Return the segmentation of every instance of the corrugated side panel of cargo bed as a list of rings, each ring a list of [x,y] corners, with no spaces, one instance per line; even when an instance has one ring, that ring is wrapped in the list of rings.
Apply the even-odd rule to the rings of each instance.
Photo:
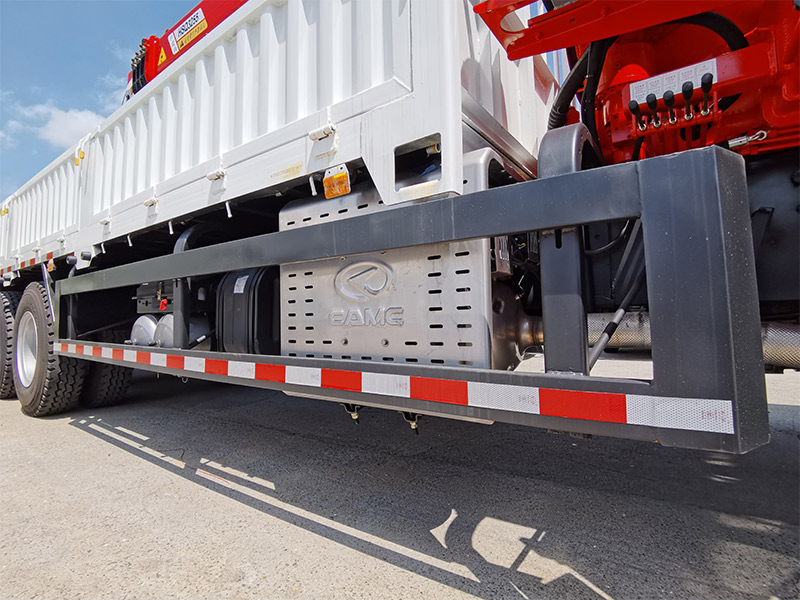
[[[466,0],[250,0],[105,121],[4,202],[0,231],[0,269],[5,272],[72,252],[97,251],[97,245],[256,191],[270,189],[348,161],[363,160],[386,204],[462,191],[463,128],[465,124],[529,171],[546,122],[546,104],[552,93],[552,79],[542,60],[509,61]],[[428,138],[442,141],[441,179],[396,190],[394,150]]]

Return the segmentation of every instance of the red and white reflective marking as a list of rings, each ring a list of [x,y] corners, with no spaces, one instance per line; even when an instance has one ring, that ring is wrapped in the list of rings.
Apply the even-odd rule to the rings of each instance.
[[[64,355],[100,357],[132,366],[147,365],[181,371],[187,376],[197,373],[227,377],[234,382],[252,380],[273,382],[318,388],[350,391],[491,409],[602,422],[728,434],[734,434],[732,402],[727,400],[684,398],[566,390],[391,374],[196,357],[129,349],[112,348],[100,345],[56,343],[55,350]]]
[[[55,258],[55,252],[47,252],[43,261],[36,258],[32,258],[28,260],[23,260],[18,263],[18,267],[16,264],[7,266],[4,268],[0,266],[0,273],[9,273],[16,270],[20,270],[25,268],[34,266],[40,262],[46,262],[51,260]]]

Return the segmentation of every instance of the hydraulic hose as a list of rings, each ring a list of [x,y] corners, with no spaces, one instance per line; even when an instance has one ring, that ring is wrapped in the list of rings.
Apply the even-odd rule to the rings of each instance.
[[[669,22],[668,24],[691,24],[701,26],[712,31],[721,37],[729,47],[731,51],[739,50],[749,46],[749,45],[742,31],[729,19],[717,13],[711,12],[705,12],[699,14],[686,17]]]
[[[606,56],[608,51],[618,37],[612,37],[600,41],[592,42],[587,52],[590,56],[587,68],[586,81],[581,102],[581,112],[582,120],[592,136],[597,147],[601,148],[596,123],[595,98]]]
[[[597,256],[605,253],[616,247],[626,236],[634,220],[628,220],[616,237],[608,243],[601,247],[596,249],[589,249],[583,251],[586,256]]]
[[[633,284],[623,299],[618,309],[602,333],[599,340],[593,345],[589,358],[589,370],[593,367],[608,344],[611,338],[616,331],[636,293],[644,283],[645,279],[645,273],[644,268],[642,268]]]
[[[565,79],[555,99],[549,115],[548,124],[548,129],[555,129],[564,126],[566,123],[567,115],[570,105],[578,90],[582,87],[587,72],[588,56],[589,52],[584,52]]]
[[[673,21],[672,23],[692,24],[703,27],[715,33],[722,38],[731,51],[735,51],[740,50],[749,46],[744,34],[731,20],[717,13],[711,12],[707,12],[687,17]],[[718,106],[721,111],[725,111],[739,98],[741,94],[736,94],[718,100]]]

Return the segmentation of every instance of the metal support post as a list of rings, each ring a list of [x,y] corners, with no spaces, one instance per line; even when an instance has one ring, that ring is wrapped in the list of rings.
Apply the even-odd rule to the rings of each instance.
[[[545,340],[544,355],[546,371],[589,375],[588,338],[583,291],[583,242],[580,229],[572,227],[541,232],[540,241],[543,327]],[[598,156],[587,128],[582,123],[549,131],[541,142],[539,165],[539,178],[545,178],[574,173],[581,170],[585,162],[584,153],[592,153],[594,159]]]

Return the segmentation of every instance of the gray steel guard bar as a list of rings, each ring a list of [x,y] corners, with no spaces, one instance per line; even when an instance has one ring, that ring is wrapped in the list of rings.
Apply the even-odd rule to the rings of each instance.
[[[640,161],[551,177],[453,198],[435,199],[350,219],[251,238],[152,259],[59,281],[56,286],[57,296],[139,284],[143,282],[232,271],[255,266],[287,263],[425,244],[498,236],[534,230],[546,230],[640,216],[643,226],[654,370],[648,393],[665,397],[722,398],[733,401],[736,434],[693,439],[688,432],[653,431],[664,443],[742,452],[765,443],[769,438],[757,292],[744,162],[741,156],[714,146]],[[631,386],[575,374],[555,377],[567,388],[611,390]],[[542,376],[481,370],[480,380],[514,381],[526,385],[553,384],[554,374]],[[580,340],[578,329],[564,332],[563,336]],[[459,376],[464,369],[446,369],[448,377]],[[310,364],[318,359],[296,359]],[[410,368],[399,364],[397,373]]]

